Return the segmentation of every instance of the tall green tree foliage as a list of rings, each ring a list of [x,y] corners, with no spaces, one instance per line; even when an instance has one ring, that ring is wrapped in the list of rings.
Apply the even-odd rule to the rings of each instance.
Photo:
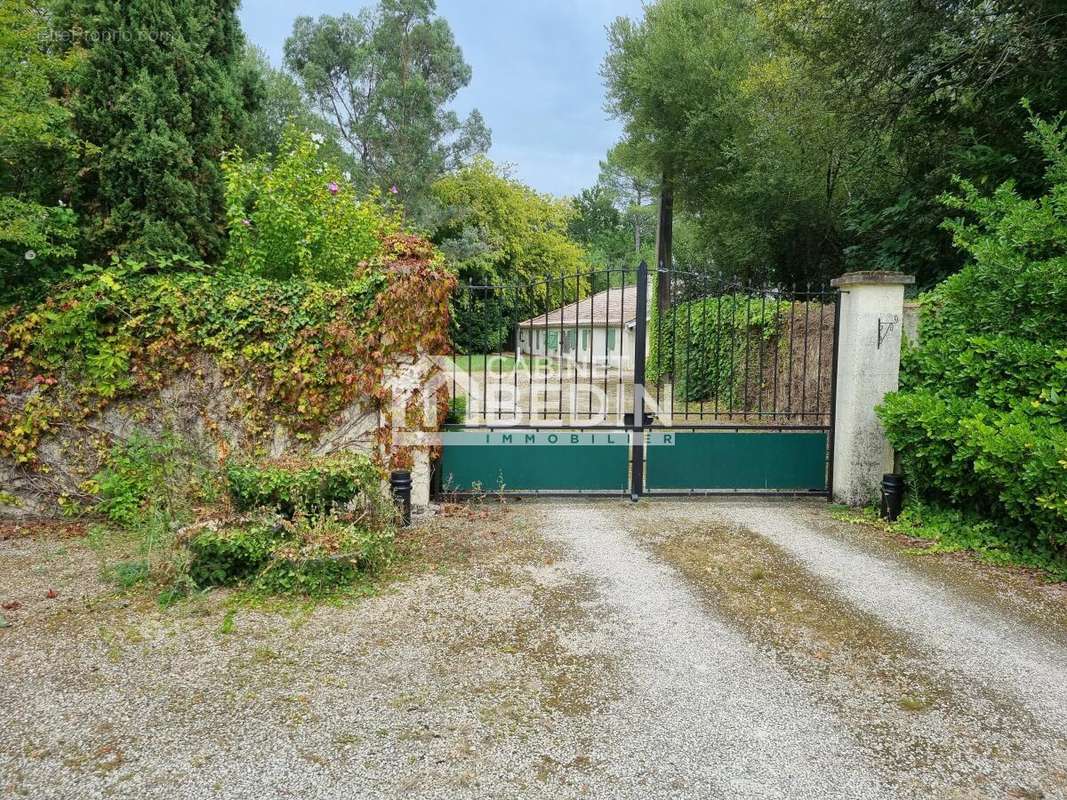
[[[573,209],[569,203],[538,192],[516,180],[484,157],[478,157],[469,165],[439,179],[433,186],[434,197],[448,212],[438,226],[434,239],[452,258],[462,280],[478,283],[506,283],[535,281],[547,275],[572,274],[581,268],[582,250],[568,235],[568,226],[573,216]]]
[[[623,145],[617,145],[608,152],[606,159],[600,161],[600,170],[596,187],[604,192],[619,211],[624,223],[632,230],[633,254],[636,257],[647,251],[655,232],[655,216],[654,203],[658,182],[636,171],[630,165]]]
[[[1041,161],[1021,144],[1026,118],[1017,105],[1024,95],[1040,113],[1054,113],[1067,106],[1067,19],[1061,0],[754,0],[659,0],[647,6],[640,21],[617,20],[610,30],[610,50],[603,67],[611,110],[624,121],[623,161],[649,174],[665,174],[676,192],[681,218],[689,223],[691,251],[711,269],[725,273],[790,282],[818,281],[851,268],[903,269],[928,284],[961,267],[962,257],[940,225],[945,211],[936,198],[951,187],[954,174],[991,186],[1012,176],[1023,195],[1040,190]]]
[[[678,241],[673,260],[675,265],[750,279],[797,283],[837,273],[842,262],[842,211],[862,147],[835,124],[818,89],[799,65],[797,57],[780,48],[751,4],[730,0],[661,0],[648,6],[640,22],[620,18],[611,26],[609,52],[602,67],[609,94],[609,109],[625,122],[625,137],[612,154],[615,164],[634,174],[661,174],[676,196]]]
[[[450,263],[457,269],[461,284],[509,286],[508,290],[489,290],[459,293],[455,310],[455,342],[464,352],[493,352],[506,343],[516,321],[572,301],[589,290],[588,281],[579,275],[585,271],[583,249],[567,235],[574,212],[572,204],[539,193],[514,179],[483,156],[476,158],[467,166],[438,180],[433,186],[434,199],[444,211],[433,238]]]
[[[248,85],[259,88],[259,96],[254,109],[250,114],[243,139],[243,150],[252,155],[279,155],[283,139],[289,128],[294,127],[311,132],[322,142],[318,152],[322,159],[353,169],[356,163],[342,146],[337,128],[317,113],[307,101],[297,80],[285,71],[274,67],[261,49],[249,43],[244,50],[243,67],[247,74],[245,80]]]
[[[71,48],[85,48],[86,56],[72,80],[74,125],[78,136],[92,146],[88,160],[81,166],[71,200],[85,223],[87,257],[97,258],[110,254],[140,254],[155,250],[217,260],[224,250],[221,154],[241,140],[249,106],[255,102],[259,92],[241,79],[247,74],[241,67],[244,41],[236,14],[237,0],[57,0],[54,28],[68,36]]]
[[[792,53],[811,84],[819,88],[818,102],[832,111],[835,127],[866,143],[871,152],[864,164],[865,181],[851,185],[851,203],[844,214],[848,235],[846,255],[851,266],[902,269],[919,274],[921,282],[929,283],[961,266],[961,257],[939,225],[944,215],[937,197],[951,187],[954,174],[993,186],[1011,176],[1023,192],[1039,191],[1044,171],[1039,157],[1023,145],[1026,118],[1017,107],[1020,98],[1027,97],[1039,113],[1056,113],[1067,106],[1067,19],[1062,0],[960,0],[954,3],[919,0],[761,0],[765,20],[780,49]]]
[[[376,6],[354,15],[299,17],[285,46],[286,65],[297,75],[306,94],[324,116],[335,123],[343,140],[359,160],[368,185],[396,192],[417,214],[427,197],[431,183],[444,172],[459,167],[472,156],[489,150],[490,133],[477,109],[463,121],[447,106],[470,81],[471,73],[445,19],[436,16],[434,0],[381,0]]]
[[[826,105],[822,88],[812,80],[792,52],[769,46],[765,32],[760,55],[750,64],[740,84],[736,113],[741,117],[734,138],[725,146],[733,155],[733,169],[719,181],[704,188],[689,217],[695,253],[709,254],[725,273],[795,285],[822,281],[843,271],[847,241],[845,214],[850,198],[867,187],[869,158],[879,149],[869,132],[846,127]]]
[[[654,242],[657,206],[652,202],[659,182],[646,179],[626,166],[618,146],[610,150],[607,158],[600,162],[600,172],[596,183],[573,197],[574,213],[569,225],[570,236],[585,249],[587,263],[595,270],[592,280],[594,290],[630,284],[636,279],[636,267],[641,260],[654,264]]]
[[[235,271],[253,273],[280,281],[297,277],[344,285],[366,270],[368,262],[380,252],[382,238],[397,231],[393,221],[377,203],[361,199],[343,176],[341,168],[327,160],[317,135],[290,125],[278,145],[279,155],[246,158],[240,149],[228,155],[223,165],[226,182],[227,218],[230,242],[225,264]]]
[[[676,192],[682,202],[694,207],[736,167],[730,145],[742,120],[737,110],[740,83],[754,54],[756,32],[753,18],[740,0],[663,0],[647,6],[640,22],[618,17],[609,28],[609,50],[601,69],[607,85],[609,111],[623,121],[625,133],[623,160],[635,173],[658,176],[668,191]]]
[[[591,266],[598,269],[622,267],[634,259],[632,235],[622,215],[616,206],[610,193],[598,185],[584,190],[573,198],[574,212],[568,227],[569,235],[584,247]]]
[[[53,89],[64,81],[77,62],[77,54],[56,55],[48,45],[48,18],[45,8],[27,0],[0,0],[0,187],[0,304],[32,295],[75,254],[76,218],[64,199],[72,179],[78,150],[70,125],[70,113]]]

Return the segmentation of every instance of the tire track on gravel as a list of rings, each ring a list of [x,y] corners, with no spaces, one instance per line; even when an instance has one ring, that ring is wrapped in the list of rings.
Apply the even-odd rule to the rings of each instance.
[[[617,612],[602,624],[615,627],[621,663],[622,698],[602,717],[602,735],[592,748],[591,758],[611,785],[611,797],[651,797],[810,798],[879,798],[896,796],[866,765],[862,750],[833,717],[821,709],[812,695],[732,628],[711,616],[676,571],[655,560],[605,511],[589,504],[552,505],[545,514],[544,538],[565,544],[576,558],[573,567],[598,581],[601,598]]]
[[[753,643],[769,653],[792,676],[803,683],[856,738],[887,783],[905,793],[943,797],[1059,797],[1067,790],[1067,743],[1004,693],[983,685],[961,669],[948,666],[921,641],[854,605],[832,585],[816,576],[776,544],[744,527],[712,522],[691,503],[659,503],[618,513],[625,525],[655,555],[675,567],[712,610]],[[902,582],[911,578],[906,568],[899,569]],[[787,513],[797,513],[801,507],[790,505]]]
[[[921,641],[947,665],[971,675],[975,680],[1010,694],[1039,720],[1061,734],[1067,733],[1067,650],[1039,631],[997,611],[992,605],[980,605],[961,599],[949,584],[937,585],[905,567],[837,540],[822,532],[782,504],[738,505],[725,503],[690,507],[697,516],[745,528],[769,540],[799,561],[806,569],[834,588],[847,602]]]

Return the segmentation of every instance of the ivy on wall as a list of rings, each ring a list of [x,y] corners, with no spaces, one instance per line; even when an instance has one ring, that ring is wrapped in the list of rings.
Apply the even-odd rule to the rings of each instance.
[[[654,314],[650,335],[647,373],[652,384],[669,378],[673,380],[677,397],[684,402],[697,402],[718,399],[722,407],[744,408],[746,394],[745,379],[750,371],[744,368],[747,347],[751,358],[756,358],[758,350],[780,332],[783,321],[789,317],[790,302],[754,297],[744,294],[729,294],[678,303],[664,315]]]
[[[242,422],[252,437],[267,435],[278,422],[308,441],[338,412],[357,399],[371,403],[385,401],[384,375],[388,366],[409,353],[446,351],[449,319],[448,302],[455,280],[443,268],[431,245],[417,237],[392,233],[362,272],[340,286],[308,278],[280,281],[235,271],[216,272],[200,263],[174,258],[145,261],[117,261],[104,268],[90,268],[39,306],[22,313],[12,308],[0,322],[0,454],[33,466],[42,436],[61,426],[76,426],[117,399],[140,396],[158,389],[183,371],[198,371],[205,355],[217,362],[238,404]]]

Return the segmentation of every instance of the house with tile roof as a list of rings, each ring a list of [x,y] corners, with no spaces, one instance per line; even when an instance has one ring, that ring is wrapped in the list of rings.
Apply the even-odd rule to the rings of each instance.
[[[559,357],[574,361],[580,365],[613,366],[623,369],[631,369],[633,364],[635,323],[637,314],[637,286],[627,286],[607,289],[575,302],[518,323],[516,340],[519,354],[524,355]]]

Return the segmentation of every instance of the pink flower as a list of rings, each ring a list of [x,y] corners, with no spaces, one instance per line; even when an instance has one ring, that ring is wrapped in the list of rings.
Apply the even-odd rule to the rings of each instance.
[[[251,227],[252,223],[251,219],[246,218],[242,220],[242,224],[247,227]]]
[[[399,191],[397,186],[396,185],[392,185],[389,190],[391,194],[398,194]]]
[[[330,182],[327,187],[331,195],[337,195],[339,191],[339,185],[335,182]]]

